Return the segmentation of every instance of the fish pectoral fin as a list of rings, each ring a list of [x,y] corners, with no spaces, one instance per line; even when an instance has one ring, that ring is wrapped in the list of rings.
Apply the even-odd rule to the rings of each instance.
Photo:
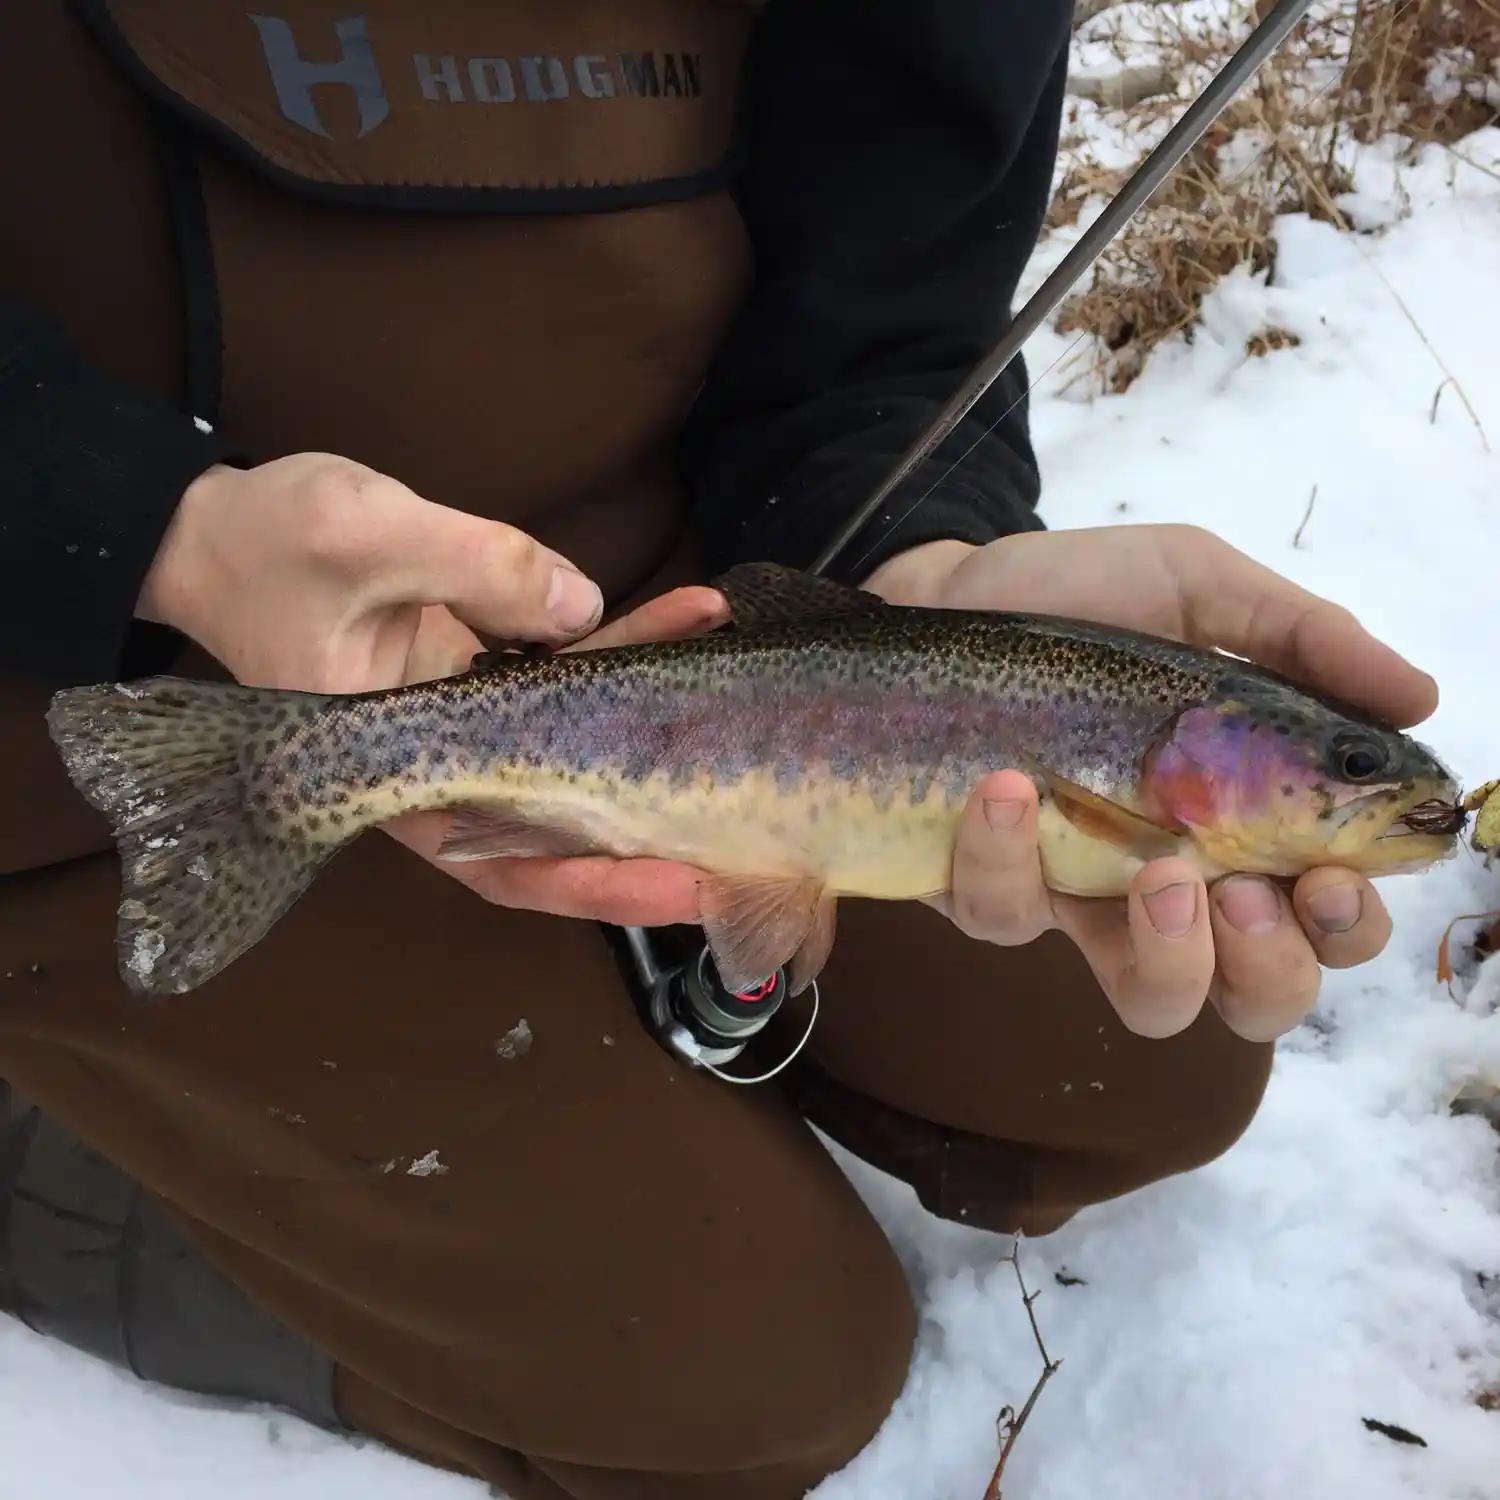
[[[1148,860],[1176,854],[1184,830],[1168,827],[1093,792],[1053,772],[1034,758],[1023,753],[1020,757],[1026,770],[1042,781],[1060,812],[1079,831],[1120,848],[1141,859]]]
[[[731,991],[748,990],[806,951],[807,957],[797,969],[803,987],[825,963],[833,938],[833,903],[816,877],[712,876],[699,885],[699,918],[721,979]]]
[[[599,846],[577,827],[548,817],[545,813],[510,803],[463,804],[456,808],[448,830],[437,851],[437,858],[450,863],[507,857],[576,858],[601,853]]]
[[[713,580],[711,586],[723,594],[730,606],[730,624],[738,626],[754,625],[882,611],[894,607],[868,591],[772,563],[739,564]]]

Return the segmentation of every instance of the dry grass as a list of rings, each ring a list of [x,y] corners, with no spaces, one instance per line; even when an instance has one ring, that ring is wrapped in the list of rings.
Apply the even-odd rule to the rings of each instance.
[[[1358,151],[1395,136],[1410,150],[1435,142],[1448,146],[1500,118],[1500,0],[1328,0],[1295,32],[1098,261],[1089,280],[1059,309],[1058,332],[1093,332],[1093,353],[1082,375],[1115,392],[1130,386],[1153,348],[1179,334],[1191,340],[1204,297],[1223,277],[1239,269],[1261,274],[1275,268],[1274,223],[1280,213],[1303,213],[1348,228],[1340,200],[1351,187],[1350,165]],[[1073,223],[1090,200],[1101,200],[1117,189],[1205,81],[1243,39],[1253,18],[1246,12],[1235,25],[1189,33],[1180,26],[1177,6],[1099,11],[1088,29],[1097,50],[1116,13],[1136,29],[1133,50],[1120,31],[1105,47],[1138,62],[1142,39],[1174,82],[1171,97],[1150,97],[1105,116],[1145,142],[1129,161],[1105,165],[1076,132],[1079,104],[1063,146],[1068,167],[1057,184],[1047,223],[1054,228]],[[1286,346],[1290,335],[1268,329],[1250,340],[1249,356]],[[1088,78],[1077,93],[1098,98],[1098,85]]]
[[[1398,132],[1417,142],[1452,143],[1500,119],[1500,4],[1495,0],[1415,0],[1407,6],[1363,0],[1355,9],[1347,94],[1359,102],[1348,117],[1355,140],[1369,141],[1386,132]]]

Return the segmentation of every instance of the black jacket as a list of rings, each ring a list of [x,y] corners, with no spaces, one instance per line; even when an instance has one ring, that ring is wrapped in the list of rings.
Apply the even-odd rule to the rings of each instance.
[[[749,558],[808,564],[1003,331],[1050,198],[1068,57],[1071,0],[771,0],[747,77],[750,156],[737,193],[757,258],[757,288],[727,337],[682,434],[681,456],[705,563],[713,570]],[[203,433],[186,414],[151,401],[87,367],[50,323],[0,295],[0,666],[57,685],[119,676],[138,591],[182,491],[214,461],[254,462],[235,447],[235,435]],[[1019,359],[832,571],[846,578],[863,576],[896,551],[942,537],[978,542],[1037,527],[1039,480],[1028,432],[1025,368]],[[936,484],[936,488],[894,528],[888,522]]]

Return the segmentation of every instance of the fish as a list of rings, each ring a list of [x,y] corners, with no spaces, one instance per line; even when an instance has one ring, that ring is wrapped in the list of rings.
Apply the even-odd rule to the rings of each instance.
[[[115,944],[122,982],[140,1000],[195,991],[265,937],[335,855],[369,830],[409,812],[451,811],[439,860],[651,856],[698,868],[698,919],[725,984],[742,992],[783,968],[795,993],[813,982],[830,957],[839,899],[928,900],[949,890],[957,827],[976,783],[992,770],[1021,769],[1038,788],[1042,877],[1053,892],[1088,898],[1120,897],[1149,860],[1178,854],[1211,879],[1237,871],[1290,879],[1326,863],[1378,876],[1418,871],[1449,857],[1465,821],[1456,781],[1434,752],[1402,731],[1231,654],[1096,623],[1041,615],[892,605],[866,590],[767,562],[736,566],[714,581],[729,605],[727,623],[691,639],[545,654],[500,654],[454,677],[351,695],[280,690],[167,676],[59,690],[47,708],[49,734],[76,789],[109,819],[122,869]]]

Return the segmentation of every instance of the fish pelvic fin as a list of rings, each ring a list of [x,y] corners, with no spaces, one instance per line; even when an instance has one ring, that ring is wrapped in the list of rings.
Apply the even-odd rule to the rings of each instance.
[[[55,694],[47,714],[48,729],[73,785],[108,819],[117,844],[122,880],[116,937],[118,969],[128,991],[142,999],[193,991],[259,942],[304,892],[340,845],[311,842],[265,822],[247,802],[247,784],[257,768],[256,750],[287,727],[335,701],[323,696],[157,677],[133,684],[70,688]]]
[[[1023,753],[1019,756],[1024,770],[1042,783],[1064,817],[1083,833],[1118,847],[1130,854],[1147,861],[1175,854],[1185,830],[1171,828],[1097,794],[1053,772],[1033,757]]]
[[[539,809],[508,802],[463,804],[456,808],[436,856],[446,862],[477,861],[505,857],[573,858],[607,853],[582,830],[573,827]]]
[[[793,995],[801,992],[821,971],[831,950],[835,926],[835,903],[817,877],[755,876],[712,876],[699,886],[699,918],[722,982],[732,991],[746,991],[784,965]]]

